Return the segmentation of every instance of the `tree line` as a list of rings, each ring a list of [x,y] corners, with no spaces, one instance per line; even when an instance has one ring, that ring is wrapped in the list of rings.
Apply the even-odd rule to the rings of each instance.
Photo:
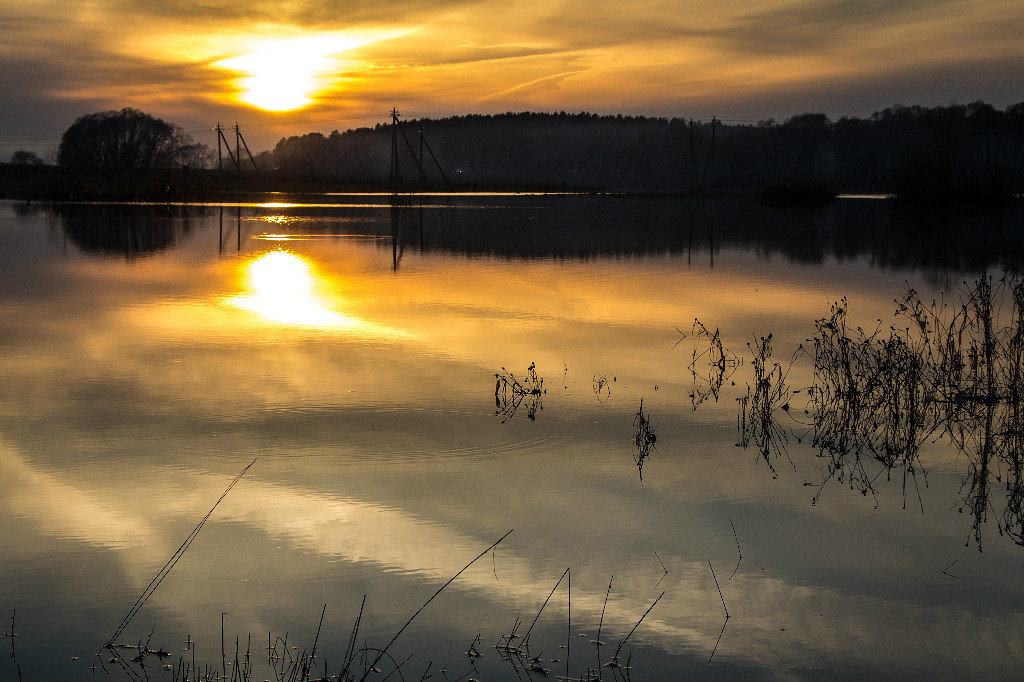
[[[281,139],[272,151],[261,154],[261,165],[288,177],[332,182],[387,182],[392,174],[391,141],[397,137],[399,175],[405,185],[415,185],[424,177],[432,186],[445,182],[429,154],[421,152],[421,133],[451,183],[489,187],[585,188],[697,192],[758,190],[776,183],[810,182],[843,191],[891,192],[908,196],[1000,196],[1024,191],[1024,101],[1001,110],[981,101],[968,104],[931,107],[893,106],[866,118],[844,117],[834,121],[820,113],[800,114],[780,123],[769,119],[753,125],[684,119],[525,112],[402,121],[396,132],[387,124],[328,134],[313,133]]]
[[[812,186],[833,191],[883,192],[918,197],[992,197],[1024,192],[1024,101],[1001,110],[981,101],[963,105],[889,107],[866,118],[844,117],[834,121],[822,113],[802,113],[780,123],[770,119],[754,124],[636,116],[527,112],[417,119],[354,129],[287,137],[256,157],[262,187],[284,182],[292,187],[361,185],[502,188],[633,190],[667,192],[750,192],[774,186]],[[57,158],[63,194],[114,196],[151,196],[173,191],[180,196],[182,183],[210,188],[216,181],[203,171],[216,165],[209,146],[194,141],[179,127],[133,108],[81,116],[63,134]],[[23,149],[11,157],[12,164],[37,168],[42,160]]]

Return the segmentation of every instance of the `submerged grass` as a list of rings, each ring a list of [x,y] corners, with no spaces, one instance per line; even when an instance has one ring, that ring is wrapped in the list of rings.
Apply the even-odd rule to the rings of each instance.
[[[315,680],[339,682],[364,682],[371,675],[377,675],[386,667],[392,671],[381,680],[396,674],[403,680],[402,668],[413,656],[399,662],[389,653],[393,645],[425,608],[464,572],[508,537],[514,530],[510,530],[469,562],[435,591],[409,618],[383,647],[357,646],[360,625],[365,611],[366,599],[365,595],[355,619],[343,659],[336,674],[330,674],[326,660],[317,659],[317,649],[327,605],[323,606],[311,649],[299,652],[295,646],[289,647],[287,635],[274,637],[268,632],[267,647],[267,664],[278,682],[311,682]],[[253,672],[250,634],[244,652],[240,648],[240,639],[236,636],[234,660],[229,664],[225,653],[223,619],[222,613],[221,665],[219,670],[214,667],[196,665],[195,649],[190,637],[187,648],[191,653],[191,658],[180,657],[176,664],[163,666],[172,674],[173,682],[251,682]],[[170,655],[163,650],[153,651],[148,641],[135,647],[108,643],[105,647],[113,656],[109,662],[117,664],[132,680],[149,680],[149,656],[156,656],[161,663]],[[138,655],[127,660],[117,653],[119,649],[138,650]],[[429,665],[423,679],[428,677]]]
[[[789,455],[789,444],[811,436],[810,444],[825,463],[819,484],[811,502],[816,505],[830,481],[843,483],[878,503],[878,478],[899,479],[905,509],[910,494],[923,513],[922,488],[929,484],[921,453],[926,444],[944,439],[967,461],[958,508],[972,515],[970,538],[981,550],[981,529],[992,509],[993,482],[1006,488],[1006,506],[996,514],[998,532],[1024,547],[1024,275],[1009,269],[998,279],[984,272],[972,283],[962,282],[955,301],[941,299],[926,303],[912,287],[895,304],[896,323],[867,330],[849,325],[847,299],[834,302],[828,315],[816,321],[812,342],[813,382],[803,390],[788,385],[789,370],[805,355],[801,344],[787,366],[773,360],[772,336],[761,337],[751,344],[753,380],[738,400],[737,446],[754,449],[777,478],[774,462]],[[803,414],[792,404],[801,393],[806,397]],[[707,333],[711,349],[718,334]]]
[[[108,638],[103,647],[112,650],[118,647],[115,643],[133,619],[189,548],[217,507],[239,481],[258,460],[254,459],[230,483],[207,514],[203,517],[178,548],[161,568],[122,619],[113,634]]]
[[[596,665],[586,665],[578,675],[572,675],[570,666],[572,633],[571,604],[571,572],[568,567],[560,577],[540,607],[530,626],[523,635],[518,634],[523,622],[518,616],[508,633],[501,635],[495,645],[500,659],[511,666],[517,679],[549,676],[553,670],[544,667],[544,663],[560,663],[561,659],[553,658],[543,659],[543,649],[536,653],[531,650],[530,638],[542,614],[562,582],[566,581],[567,603],[566,619],[568,630],[565,643],[559,647],[565,650],[565,676],[559,679],[583,682],[602,682],[608,678],[613,682],[629,682],[631,671],[631,652],[626,653],[626,660],[622,661],[624,649],[632,636],[666,593],[662,592],[646,610],[623,639],[619,642],[613,655],[606,662],[601,655],[601,647],[606,644],[601,640],[608,599],[611,593],[614,576],[610,578],[602,608],[596,638],[589,641],[594,650]]]
[[[730,379],[740,365],[740,359],[734,352],[723,345],[719,329],[709,330],[699,319],[695,318],[691,330],[691,336],[694,346],[690,362],[687,368],[691,376],[691,391],[690,396],[692,408],[694,411],[711,397],[717,403],[723,383]]]
[[[652,424],[649,414],[643,412],[643,399],[641,398],[640,407],[633,419],[634,433],[633,437],[634,451],[634,460],[641,478],[643,480],[643,467],[647,459],[656,449],[655,444],[657,440],[656,426]]]
[[[737,399],[739,409],[737,424],[739,439],[738,446],[745,448],[753,446],[774,476],[778,476],[772,461],[783,455],[792,464],[788,449],[791,433],[779,423],[778,411],[789,413],[791,399],[801,391],[792,389],[788,382],[788,376],[794,364],[803,354],[803,345],[799,347],[785,367],[773,359],[772,333],[764,337],[756,338],[753,344],[747,344],[753,356],[751,363],[753,370],[753,385],[748,384],[746,395]]]
[[[22,678],[21,669],[17,659],[15,645],[15,637],[18,636],[15,630],[15,620],[16,610],[12,610],[9,628],[4,632],[0,634],[0,638],[7,638],[10,643],[10,657],[13,665],[16,672],[18,681],[21,682]]]
[[[1022,503],[1024,499],[1024,363],[1024,280],[1017,271],[1008,271],[999,279],[984,273],[971,284],[961,283],[958,302],[935,301],[926,304],[912,288],[896,304],[896,314],[905,324],[871,332],[845,329],[846,301],[834,305],[831,317],[819,321],[815,369],[821,391],[816,395],[815,443],[830,461],[828,475],[846,479],[863,493],[875,495],[874,482],[879,474],[868,474],[864,460],[877,461],[888,478],[895,469],[901,471],[905,507],[908,482],[912,484],[923,512],[918,477],[927,486],[927,475],[920,458],[921,448],[929,441],[944,439],[967,458],[967,472],[962,483],[960,511],[967,510],[973,515],[971,534],[980,551],[982,526],[991,507],[991,482],[1004,482],[1008,501],[997,522],[998,531],[1024,546]]]
[[[300,649],[287,635],[266,634],[266,666],[275,682],[361,682],[392,679],[425,681],[438,675],[447,682],[467,682],[483,675],[476,663],[486,655],[481,652],[482,636],[478,633],[465,651],[465,671],[459,674],[450,671],[450,663],[436,669],[433,659],[409,674],[414,653],[400,660],[392,654],[393,645],[423,610],[466,570],[510,535],[511,530],[466,564],[434,592],[409,618],[383,647],[357,644],[367,601],[364,596],[347,641],[343,661],[333,666],[317,654],[327,605],[323,607],[311,647]],[[630,640],[666,593],[662,592],[647,608],[606,661],[601,655],[605,613],[614,578],[609,581],[595,639],[589,641],[597,663],[584,663],[580,671],[573,673],[573,639],[576,625],[572,617],[571,568],[566,568],[541,604],[525,632],[521,632],[524,621],[518,616],[508,633],[499,636],[493,647],[497,654],[497,662],[509,665],[517,678],[554,677],[585,682],[630,682],[632,653],[627,648]],[[226,656],[223,631],[221,665],[197,665],[194,643],[189,639],[186,656],[180,656],[175,664],[162,666],[170,674],[172,682],[253,682],[254,676],[252,637],[246,636],[244,650],[241,637],[235,637],[234,656]],[[534,642],[541,630],[538,626],[560,587],[566,594],[564,643],[556,645],[564,658],[545,657],[545,649]],[[132,680],[149,680],[151,667],[143,654],[120,666]],[[548,665],[564,663],[564,675],[556,675]],[[541,637],[550,637],[548,629]]]
[[[500,372],[495,374],[496,381],[494,394],[495,398],[496,410],[495,414],[502,417],[502,423],[513,417],[521,405],[525,404],[528,420],[535,421],[538,410],[543,410],[542,398],[546,392],[543,386],[543,378],[538,377],[535,364],[531,363],[527,370],[522,381],[511,372],[502,367]]]

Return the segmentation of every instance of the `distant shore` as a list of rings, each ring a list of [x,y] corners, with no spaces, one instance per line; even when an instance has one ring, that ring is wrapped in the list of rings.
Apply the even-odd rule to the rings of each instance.
[[[696,199],[727,197],[754,197],[769,205],[814,207],[825,205],[844,195],[866,195],[882,198],[935,201],[936,197],[904,197],[881,188],[831,188],[825,183],[802,177],[782,180],[765,187],[740,187],[700,191],[615,187],[574,186],[567,183],[510,184],[506,183],[474,183],[452,184],[405,182],[369,182],[361,183],[298,179],[279,173],[239,173],[214,169],[176,169],[120,174],[78,171],[50,165],[0,164],[0,199],[53,202],[75,202],[88,201],[178,203],[281,201],[283,197],[294,197],[294,201],[310,201],[310,197],[318,197],[313,203],[332,203],[325,197],[340,194],[558,193]],[[983,194],[946,197],[948,201],[964,203],[994,203],[1023,199],[1021,194],[992,195]]]

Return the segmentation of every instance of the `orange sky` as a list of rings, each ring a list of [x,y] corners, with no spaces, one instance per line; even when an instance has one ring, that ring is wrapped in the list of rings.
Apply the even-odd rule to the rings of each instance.
[[[198,140],[213,144],[212,124],[240,122],[254,149],[270,148],[283,135],[356,127],[384,120],[392,105],[409,117],[529,110],[559,110],[749,120],[813,111],[864,116],[894,103],[932,105],[983,99],[1000,108],[1024,99],[1023,4],[1016,0],[772,0],[754,4],[739,1],[643,0],[622,4],[587,0],[309,1],[229,3],[221,0],[96,0],[71,4],[52,0],[5,0],[0,6],[0,83],[0,158],[21,147],[46,154],[77,116],[131,105],[183,126]]]

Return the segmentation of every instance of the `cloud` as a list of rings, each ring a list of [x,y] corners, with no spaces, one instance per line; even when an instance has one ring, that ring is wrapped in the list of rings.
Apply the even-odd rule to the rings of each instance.
[[[558,73],[538,78],[528,82],[519,84],[496,93],[492,93],[479,98],[476,102],[482,102],[490,100],[496,100],[514,93],[520,93],[526,90],[534,90],[539,86],[546,86],[557,85],[567,78],[583,72],[579,71],[569,71],[562,73]]]
[[[282,2],[271,0],[256,0],[245,3],[226,2],[222,0],[187,0],[172,3],[159,0],[108,0],[109,5],[120,12],[138,14],[157,20],[208,23],[224,27],[225,20],[242,24],[269,23],[319,29],[326,27],[351,27],[363,24],[390,24],[412,22],[420,23],[429,21],[442,13],[465,7],[483,4],[478,0],[447,0],[443,4],[432,0],[286,0]]]
[[[760,8],[756,11],[737,16],[722,30],[715,32],[718,38],[740,51],[754,53],[785,53],[835,49],[837,45],[864,39],[879,28],[897,24],[918,23],[926,16],[938,12],[947,13],[946,5],[965,2],[965,0],[937,0],[931,3],[926,10],[919,10],[920,3],[909,0],[848,0],[806,1],[769,9]]]
[[[728,106],[737,115],[785,117],[800,112],[781,108],[807,101],[813,110],[840,106],[852,113],[891,105],[891,83],[902,83],[917,101],[946,102],[968,92],[1003,106],[1021,84],[1019,65],[1024,56],[1017,26],[1024,25],[1024,7],[1017,0],[768,0],[755,6],[740,1],[640,0],[629,5],[581,0],[463,0],[441,3],[431,0],[365,1],[259,0],[243,5],[217,0],[156,1],[100,0],[67,7],[53,0],[11,0],[0,9],[6,39],[0,47],[1,111],[39,130],[46,120],[57,135],[67,126],[67,112],[83,106],[78,114],[130,105],[178,122],[234,119],[258,125],[377,114],[383,119],[392,105],[425,112],[465,113],[504,109],[580,110],[671,115]],[[260,41],[326,34],[357,36],[364,46],[334,56],[333,72],[323,74],[323,89],[299,115],[272,115],[239,103],[238,75],[212,65],[248,53]],[[985,86],[974,90],[942,77],[947,72],[974,73]],[[842,93],[847,85],[861,94],[855,99]]]

